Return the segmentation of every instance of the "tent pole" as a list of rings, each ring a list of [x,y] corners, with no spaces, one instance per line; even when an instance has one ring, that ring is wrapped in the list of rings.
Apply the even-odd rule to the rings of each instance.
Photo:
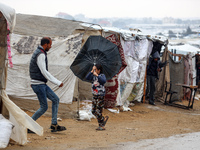
[[[78,97],[77,106],[77,110],[78,108],[77,113],[77,118],[79,121],[80,116],[79,112],[80,106],[80,99]]]
[[[143,97],[142,103],[145,103],[145,101],[146,95],[145,97],[146,93],[146,82],[147,72],[147,68],[145,72],[144,84]]]
[[[80,118],[80,113],[79,112],[80,108],[80,104],[79,91],[79,79],[77,85],[78,83],[77,87],[78,85],[78,93],[77,106],[77,120],[81,119]]]
[[[1,96],[0,98],[0,114],[2,114],[3,105],[2,98]]]

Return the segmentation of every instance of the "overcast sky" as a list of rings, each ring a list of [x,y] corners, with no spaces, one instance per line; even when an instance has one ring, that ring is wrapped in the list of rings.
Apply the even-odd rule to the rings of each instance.
[[[200,0],[0,0],[0,2],[9,6],[15,9],[16,13],[29,14],[40,15],[45,16],[49,16],[53,17],[59,12],[64,12],[74,16],[74,15],[79,14],[83,14],[87,17],[93,18],[110,17],[132,17],[136,18],[145,17],[161,18],[165,17],[182,18],[200,18]]]

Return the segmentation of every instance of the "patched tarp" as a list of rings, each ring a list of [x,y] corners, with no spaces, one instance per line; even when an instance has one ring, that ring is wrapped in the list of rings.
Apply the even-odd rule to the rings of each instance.
[[[127,41],[123,41],[125,40],[121,39],[122,46],[124,50],[125,58],[127,65],[127,67],[119,74],[119,78],[121,90],[121,101],[120,98],[120,94],[118,97],[118,103],[119,105],[123,104],[126,100],[132,101],[134,100],[141,101],[142,95],[143,97],[144,83],[145,73],[146,69],[147,61],[152,50],[153,44],[153,42],[147,39],[137,40]],[[125,86],[130,85],[127,87]]]
[[[61,103],[72,103],[76,78],[72,72],[69,68],[74,59],[81,47],[82,39],[82,34],[77,34],[75,35],[71,35],[66,38],[52,38],[52,47],[48,53],[47,57],[48,55],[49,72],[59,80],[63,82],[64,86],[60,88],[56,85],[50,82],[47,83],[58,96]],[[12,39],[12,48],[13,68],[8,68],[7,92],[7,93],[12,99],[37,100],[36,94],[35,94],[30,86],[29,64],[32,54],[39,44],[42,37],[32,36],[25,36],[21,35],[13,34]]]

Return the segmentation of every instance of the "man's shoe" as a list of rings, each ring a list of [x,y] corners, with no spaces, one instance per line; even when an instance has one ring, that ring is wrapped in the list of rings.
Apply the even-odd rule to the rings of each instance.
[[[32,131],[29,129],[28,128],[27,133],[31,133],[34,134],[36,133]]]
[[[51,124],[50,128],[52,129],[51,132],[54,132],[67,130],[66,127],[58,125],[59,124],[53,125],[55,124]]]
[[[100,126],[95,130],[101,131],[105,130],[105,128]]]

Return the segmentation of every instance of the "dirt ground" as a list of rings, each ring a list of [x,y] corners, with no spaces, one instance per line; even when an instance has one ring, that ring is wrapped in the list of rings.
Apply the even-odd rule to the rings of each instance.
[[[109,116],[109,119],[106,125],[106,131],[96,131],[97,125],[96,119],[92,119],[91,121],[79,121],[76,119],[63,119],[58,123],[67,127],[66,131],[55,133],[51,133],[49,128],[51,120],[51,117],[43,116],[36,121],[44,128],[44,136],[39,136],[35,134],[28,134],[28,144],[24,146],[17,145],[14,141],[10,141],[9,146],[5,149],[10,150],[52,150],[81,149],[99,149],[107,147],[108,148],[113,145],[117,146],[121,143],[128,142],[133,142],[144,139],[152,139],[157,138],[168,137],[173,135],[186,133],[199,132],[200,130],[200,100],[195,100],[193,109],[189,110],[166,105],[160,102],[156,102],[156,106],[149,105],[146,100],[146,103],[135,103],[134,107],[129,107],[134,111],[123,112],[117,113],[113,113],[104,108],[103,114]],[[185,100],[181,103],[186,104],[189,102]],[[30,116],[34,113],[27,112]],[[74,107],[77,105],[74,101]]]

